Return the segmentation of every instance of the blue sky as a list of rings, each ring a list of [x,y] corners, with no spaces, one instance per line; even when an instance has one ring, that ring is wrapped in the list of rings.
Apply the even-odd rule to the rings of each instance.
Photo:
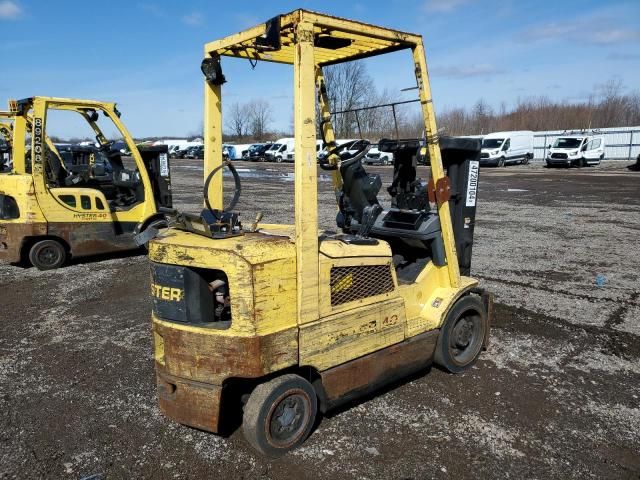
[[[436,111],[451,107],[472,106],[480,97],[497,108],[503,100],[510,107],[520,98],[543,95],[560,100],[578,101],[587,97],[594,87],[616,77],[621,80],[627,93],[640,88],[640,1],[555,0],[425,0],[313,1],[309,0],[260,2],[237,0],[232,2],[136,0],[113,0],[109,2],[24,0],[0,0],[0,52],[4,66],[0,70],[0,102],[35,95],[65,96],[117,101],[123,113],[123,119],[134,136],[166,135],[179,136],[197,132],[202,124],[202,77],[199,69],[204,43],[235,32],[296,8],[306,8],[422,34],[424,38]],[[287,130],[292,122],[292,71],[286,66],[260,63],[253,72],[246,61],[224,59],[223,64],[228,83],[222,88],[226,102],[265,98],[273,105],[275,127]],[[378,87],[396,92],[413,84],[409,54],[403,51],[368,63],[368,68]],[[56,135],[74,135],[70,125],[60,125]],[[403,98],[411,98],[416,92],[398,93]]]

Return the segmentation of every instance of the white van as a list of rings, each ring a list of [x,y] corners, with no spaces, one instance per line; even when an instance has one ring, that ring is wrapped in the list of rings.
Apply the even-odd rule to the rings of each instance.
[[[316,140],[316,155],[317,157],[318,153],[324,149],[324,142],[321,140]],[[295,160],[295,153],[296,152],[292,151],[286,155],[286,161],[290,162],[294,162]]]
[[[553,145],[549,145],[546,160],[547,167],[560,166],[576,166],[580,167],[592,165],[598,165],[604,157],[604,151],[605,147],[604,136],[600,135],[570,135],[557,138]]]
[[[513,131],[511,132],[498,132],[489,134],[483,137],[480,161],[480,166],[497,166],[501,167],[511,163],[527,164],[532,159],[534,154],[533,145],[533,131]]]
[[[287,159],[288,154],[293,153],[295,148],[295,142],[293,138],[281,138],[274,143],[265,153],[265,157],[266,161],[274,161],[280,163]]]

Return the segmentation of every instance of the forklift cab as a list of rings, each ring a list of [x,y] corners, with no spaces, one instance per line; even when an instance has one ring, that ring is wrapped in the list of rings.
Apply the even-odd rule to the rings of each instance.
[[[0,176],[0,259],[11,262],[26,260],[40,269],[58,268],[71,256],[77,257],[137,248],[134,236],[151,225],[157,228],[167,224],[162,210],[172,208],[168,156],[165,147],[138,148],[120,120],[120,113],[114,104],[94,101],[45,97],[33,97],[10,103],[10,109],[0,116],[13,121],[12,142],[12,169]],[[48,137],[48,119],[54,111],[67,112],[85,122],[95,134],[95,145],[55,145]],[[123,138],[132,154],[128,158],[115,149],[103,131],[104,123]]]
[[[267,456],[279,456],[301,444],[310,433],[317,415],[435,363],[453,373],[461,372],[473,365],[488,339],[491,298],[469,274],[478,180],[479,142],[438,137],[421,36],[298,9],[234,35],[206,44],[201,68],[205,78],[205,207],[200,215],[181,213],[150,241],[152,315],[157,386],[161,411],[175,421],[211,432],[227,433],[241,417],[243,433],[252,446]],[[293,65],[295,128],[295,225],[260,223],[261,216],[245,227],[233,208],[240,193],[240,179],[232,164],[222,159],[223,56]],[[361,140],[357,148],[341,149],[336,143],[323,70],[326,66],[402,50],[410,53],[429,150],[431,178],[426,185],[416,179],[416,156],[421,145],[419,139],[380,141],[380,150],[394,152],[394,180],[387,190],[393,201],[386,211],[380,203],[381,178],[367,173],[361,163],[369,144]],[[338,233],[318,230],[318,171],[316,145],[318,131],[328,152],[320,167],[330,172],[336,199]],[[222,168],[230,168],[235,184],[235,196],[229,205],[223,205]],[[316,107],[320,113],[320,124],[316,125]]]

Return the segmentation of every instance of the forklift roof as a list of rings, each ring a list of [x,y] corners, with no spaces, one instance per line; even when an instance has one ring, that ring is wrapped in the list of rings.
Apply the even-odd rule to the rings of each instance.
[[[205,55],[219,55],[290,64],[294,64],[295,25],[303,21],[314,24],[314,39],[316,63],[321,66],[344,62],[409,48],[421,42],[421,36],[355,21],[301,9],[274,17],[266,22],[236,34],[205,44]]]

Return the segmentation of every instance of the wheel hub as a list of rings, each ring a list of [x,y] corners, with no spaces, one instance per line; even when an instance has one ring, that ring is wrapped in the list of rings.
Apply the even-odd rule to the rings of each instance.
[[[40,260],[44,263],[49,264],[49,265],[54,263],[57,259],[57,252],[51,247],[45,247],[40,251],[39,256]]]
[[[288,441],[291,437],[297,435],[304,422],[304,401],[302,397],[298,395],[291,395],[281,401],[273,413],[270,424],[271,434],[276,441],[284,442]]]
[[[462,319],[455,327],[453,333],[454,342],[457,347],[462,349],[467,347],[470,343],[473,335],[473,323],[469,321]]]

